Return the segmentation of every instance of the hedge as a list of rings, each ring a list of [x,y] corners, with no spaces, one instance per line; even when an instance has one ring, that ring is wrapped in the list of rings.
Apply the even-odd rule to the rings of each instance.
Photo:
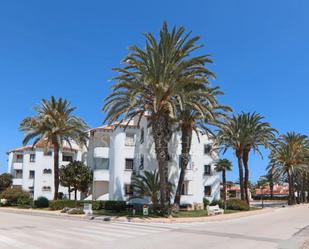
[[[229,199],[228,201],[227,199],[226,206],[227,204],[227,209],[232,210],[249,211],[250,209],[249,205],[244,201],[239,199]]]
[[[9,188],[7,189],[1,193],[0,198],[2,199],[6,199],[7,201],[6,205],[11,206],[28,206],[31,204],[32,200],[29,193],[18,188]]]
[[[125,201],[84,201],[66,200],[54,200],[49,202],[49,208],[52,210],[61,210],[66,207],[73,208],[78,207],[82,207],[86,203],[91,203],[92,205],[92,209],[94,210],[98,210],[103,209],[117,211],[123,211],[127,209],[127,206]]]

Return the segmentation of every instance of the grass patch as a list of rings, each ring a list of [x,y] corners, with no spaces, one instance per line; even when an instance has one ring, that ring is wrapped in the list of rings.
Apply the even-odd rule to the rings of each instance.
[[[195,210],[193,211],[179,211],[178,213],[174,214],[173,213],[173,217],[178,218],[195,217],[202,217],[207,216],[207,210]]]

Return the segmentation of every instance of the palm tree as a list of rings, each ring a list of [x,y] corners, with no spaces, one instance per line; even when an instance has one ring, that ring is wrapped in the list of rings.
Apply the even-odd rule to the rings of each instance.
[[[232,170],[232,162],[227,159],[221,159],[217,161],[215,165],[215,170],[218,172],[222,172],[222,175],[223,191],[224,208],[226,211],[226,199],[227,195],[226,184],[226,171],[228,171]]]
[[[133,175],[132,178],[132,183],[134,195],[133,198],[139,198],[150,197],[150,199],[155,208],[156,207],[157,207],[159,202],[160,192],[160,184],[159,175],[157,171],[157,170],[153,171],[145,171],[144,170],[143,175]],[[171,191],[173,187],[173,183],[167,182],[167,191]]]
[[[36,115],[32,117],[28,117],[23,120],[20,125],[20,130],[24,132],[25,136],[23,140],[23,144],[26,145],[30,140],[34,140],[33,145],[34,146],[40,141],[44,143],[45,150],[52,146],[54,151],[54,199],[58,199],[59,177],[59,153],[65,140],[71,147],[71,141],[73,140],[81,146],[85,146],[88,139],[87,131],[88,127],[82,119],[73,115],[74,109],[67,100],[63,100],[62,98],[56,99],[52,96],[50,100],[43,99],[40,105],[34,108]]]
[[[162,208],[167,204],[166,191],[167,174],[169,158],[168,144],[171,138],[173,121],[176,117],[177,105],[182,105],[186,100],[178,96],[185,88],[190,89],[190,87],[202,85],[211,74],[204,66],[205,63],[210,62],[209,56],[205,55],[193,57],[190,53],[202,47],[196,44],[200,37],[190,38],[191,33],[186,34],[183,27],[178,28],[174,27],[170,32],[167,23],[164,23],[161,29],[158,40],[150,33],[145,33],[146,41],[146,45],[143,49],[136,46],[129,46],[131,53],[124,59],[125,67],[113,69],[120,74],[113,79],[118,82],[112,86],[112,92],[105,100],[103,111],[107,112],[105,122],[112,123],[117,121],[124,122],[126,119],[127,123],[135,117],[139,117],[139,121],[144,113],[148,113],[150,117],[150,123],[155,146],[156,157],[158,161],[160,181],[160,199]]]
[[[243,158],[243,163],[245,171],[244,185],[245,197],[248,204],[249,204],[248,186],[249,178],[249,166],[248,164],[250,151],[252,150],[259,153],[261,156],[260,147],[262,146],[266,148],[270,148],[272,144],[272,141],[274,141],[277,130],[271,127],[270,123],[266,122],[263,122],[264,117],[257,113],[244,113],[240,114],[243,125],[242,124],[245,141],[244,143]]]
[[[226,117],[225,112],[232,110],[228,107],[219,105],[216,97],[223,94],[218,87],[212,88],[206,85],[205,85],[204,89],[198,89],[198,91],[188,91],[184,89],[183,93],[189,101],[182,106],[179,111],[179,124],[182,136],[181,135],[182,148],[181,152],[180,169],[180,174],[176,191],[175,195],[174,204],[180,205],[181,194],[187,166],[190,159],[190,152],[191,148],[192,136],[193,132],[195,131],[198,137],[202,133],[206,133],[209,135],[213,135],[211,130],[205,124],[214,125],[219,124],[221,119]]]
[[[304,135],[293,132],[289,132],[285,135],[281,135],[274,143],[273,149],[270,155],[270,165],[273,169],[274,175],[277,177],[282,177],[286,176],[288,178],[289,188],[289,205],[295,204],[295,184],[294,179],[296,174],[301,171],[308,167],[309,141],[308,137]]]
[[[224,152],[229,148],[234,149],[236,156],[238,160],[239,174],[241,194],[241,199],[246,200],[249,205],[248,187],[249,179],[249,168],[248,163],[250,151],[258,152],[261,156],[260,150],[260,146],[263,146],[267,148],[271,145],[271,142],[275,137],[276,130],[272,128],[269,123],[262,121],[263,117],[259,114],[255,113],[242,113],[227,119],[225,124],[220,128],[218,135],[218,139],[219,143],[223,146]],[[243,175],[243,168],[244,166],[245,175]]]

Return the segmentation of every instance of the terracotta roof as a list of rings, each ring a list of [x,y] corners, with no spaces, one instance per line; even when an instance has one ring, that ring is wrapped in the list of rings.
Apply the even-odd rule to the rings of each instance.
[[[275,195],[288,195],[289,192],[288,187],[289,189],[288,185],[280,185],[276,184],[275,186],[274,184],[273,193]],[[267,186],[262,190],[258,188],[256,190],[256,194],[259,195],[263,194],[266,195],[270,195],[270,188],[271,187]]]
[[[31,145],[24,146],[10,150],[8,153],[15,152],[20,152],[28,150],[31,150],[37,148],[45,148],[45,144],[44,141],[40,140],[35,146]],[[72,149],[66,142],[63,146],[63,151],[75,151],[79,150],[77,145],[73,144],[72,145]],[[49,149],[51,149],[53,148],[52,144],[50,147],[49,145]]]

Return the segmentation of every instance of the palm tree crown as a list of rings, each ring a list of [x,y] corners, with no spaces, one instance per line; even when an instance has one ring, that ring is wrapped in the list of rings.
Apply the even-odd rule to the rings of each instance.
[[[46,151],[49,147],[53,146],[54,150],[54,176],[55,192],[54,199],[58,199],[59,173],[59,152],[61,149],[63,142],[66,141],[71,147],[71,142],[72,140],[82,146],[87,144],[88,135],[87,133],[88,127],[82,119],[73,115],[75,108],[71,106],[69,102],[60,98],[58,100],[53,97],[49,100],[43,99],[40,105],[35,107],[36,115],[32,117],[28,117],[23,120],[20,125],[20,130],[24,132],[25,136],[23,140],[23,144],[26,145],[30,140],[34,140],[33,145],[34,147],[40,140],[44,143]]]

